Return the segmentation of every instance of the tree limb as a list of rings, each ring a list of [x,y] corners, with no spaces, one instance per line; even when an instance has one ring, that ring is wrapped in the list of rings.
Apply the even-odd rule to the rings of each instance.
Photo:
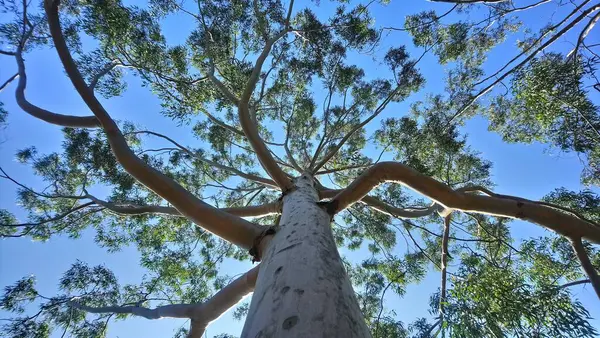
[[[169,137],[165,135],[158,133],[150,131],[144,130],[132,132],[129,134],[138,134],[142,133],[156,136],[164,139],[168,141],[189,155],[203,162],[215,167],[228,171],[237,175],[241,177],[261,184],[270,188],[278,189],[279,188],[275,182],[269,179],[261,177],[256,175],[245,173],[235,168],[218,163],[219,162],[212,161],[200,156],[186,147],[183,146]]]
[[[100,314],[104,313],[123,314],[131,314],[149,319],[174,318],[187,318],[191,319],[191,323],[190,332],[187,338],[200,338],[208,325],[241,300],[249,293],[253,291],[259,271],[260,264],[253,268],[217,292],[209,299],[203,303],[183,304],[172,304],[158,307],[151,309],[135,305],[129,306],[117,306],[95,307],[87,306],[75,301],[68,302],[70,305],[78,309],[91,313]]]
[[[571,238],[571,243],[574,250],[581,264],[583,269],[587,275],[595,291],[600,299],[600,276],[598,272],[589,259],[588,255],[583,245],[581,238]]]
[[[365,196],[359,201],[379,212],[388,215],[404,219],[418,218],[428,216],[436,212],[442,211],[444,207],[435,203],[426,208],[403,208],[395,207],[373,196]],[[320,196],[322,199],[329,198],[333,198],[343,191],[343,190],[324,189],[319,191]]]
[[[16,101],[20,108],[29,114],[37,118],[49,123],[61,126],[68,127],[96,128],[101,126],[98,120],[95,116],[76,116],[59,114],[51,112],[30,103],[25,96],[25,91],[27,83],[27,78],[25,68],[25,64],[22,55],[22,48],[18,47],[15,57],[17,62],[19,78],[15,94]]]
[[[600,3],[581,12],[582,13],[571,22],[533,52],[522,61],[511,69],[500,76],[496,78],[496,80],[481,90],[475,95],[470,98],[467,103],[462,106],[448,121],[447,125],[449,126],[461,115],[476,101],[491,90],[495,85],[501,82],[513,72],[527,63],[532,59],[540,52],[542,51],[567,32],[574,26],[590,14],[600,9]],[[569,17],[584,6],[588,2],[584,2],[560,23],[554,26],[553,28],[561,25]],[[519,56],[523,54],[522,52]]]
[[[567,57],[567,59],[571,58],[575,59],[579,48],[587,36],[594,27],[596,24],[600,19],[600,13],[597,13],[594,17],[593,16],[580,33],[576,44],[576,45],[573,50],[568,53],[566,57]]]
[[[101,200],[91,195],[85,196],[95,203],[119,215],[132,215],[155,214],[162,214],[180,217],[184,217],[176,208],[168,206],[148,205],[117,204]],[[277,201],[256,206],[235,207],[223,208],[218,209],[222,211],[240,217],[256,217],[280,213],[281,209],[281,204]]]
[[[449,236],[450,232],[451,214],[448,214],[444,219],[444,228],[442,240],[441,266],[441,284],[440,291],[439,312],[442,323],[445,319],[445,313],[444,308],[446,300],[447,278],[447,274],[448,248]]]
[[[66,72],[78,93],[94,114],[104,130],[114,155],[125,170],[141,183],[165,199],[185,216],[212,233],[229,241],[234,244],[244,248],[252,248],[254,239],[262,232],[260,227],[243,219],[219,210],[202,201],[173,180],[148,165],[138,157],[129,147],[125,138],[115,123],[87,85],[80,73],[69,51],[63,36],[58,15],[58,1],[45,0],[44,5],[48,20],[51,35],[55,46]]]
[[[253,112],[250,110],[249,101],[256,86],[264,62],[268,56],[274,43],[284,36],[288,32],[287,28],[268,40],[257,60],[238,104],[238,115],[242,129],[248,140],[251,146],[254,150],[262,166],[271,177],[284,192],[293,188],[293,183],[276,162],[258,133],[258,129],[252,118]]]
[[[595,243],[600,243],[600,227],[580,218],[551,207],[529,200],[520,198],[477,195],[456,190],[432,178],[422,174],[400,163],[394,162],[381,162],[371,167],[358,177],[347,187],[335,196],[329,203],[327,207],[328,212],[333,215],[365,197],[368,192],[383,182],[396,182],[406,186],[430,198],[450,211],[453,209],[465,212],[469,212],[521,219],[535,223],[570,238],[585,238]]]
[[[19,74],[18,72],[16,73],[5,81],[1,86],[0,84],[0,93],[3,90],[19,76]]]

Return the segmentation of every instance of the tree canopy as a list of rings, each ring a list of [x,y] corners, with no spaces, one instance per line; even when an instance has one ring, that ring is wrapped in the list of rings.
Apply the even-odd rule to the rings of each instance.
[[[16,190],[16,206],[0,206],[0,236],[5,243],[23,237],[42,242],[57,238],[79,239],[86,232],[109,254],[134,247],[146,272],[140,284],[121,284],[109,265],[92,266],[77,259],[58,281],[59,294],[41,293],[32,275],[5,286],[0,305],[7,320],[0,323],[0,332],[7,337],[106,337],[111,323],[134,315],[159,319],[148,307],[205,302],[235,279],[221,272],[230,261],[247,261],[257,233],[278,222],[282,196],[293,189],[292,178],[307,173],[315,176],[324,207],[330,212],[335,239],[341,252],[361,259],[343,259],[373,337],[433,337],[439,334],[460,337],[595,337],[599,334],[588,311],[570,289],[583,285],[600,290],[600,193],[600,125],[599,34],[593,32],[600,15],[600,3],[588,0],[474,1],[445,0],[400,2],[381,1],[193,1],[47,0],[39,2],[1,0],[0,57],[12,74],[2,72],[0,126],[9,128],[12,117],[25,113],[62,128],[63,141],[50,152],[41,152],[32,144],[12,154],[23,168],[28,167],[46,188],[40,190],[1,167],[2,190]],[[494,193],[493,164],[468,137],[466,123],[481,118],[507,143],[544,144],[549,151],[576,155],[582,164],[580,191],[558,186],[536,201]],[[28,94],[28,57],[55,48],[67,76],[90,112],[51,111],[36,104],[36,97]],[[112,120],[109,103],[125,95],[131,86],[142,86],[161,101],[157,111],[143,113],[151,118],[177,122],[185,136],[146,129],[146,121]],[[432,271],[441,275],[440,286],[429,291],[430,317],[403,319],[383,299],[405,296],[408,286],[422,283]],[[517,219],[528,220],[553,231],[536,237],[523,237],[513,226]],[[243,319],[249,305],[240,304],[233,315]],[[405,8],[411,11],[391,18],[384,13]],[[192,335],[183,327],[175,336]],[[98,311],[116,305],[120,311]]]

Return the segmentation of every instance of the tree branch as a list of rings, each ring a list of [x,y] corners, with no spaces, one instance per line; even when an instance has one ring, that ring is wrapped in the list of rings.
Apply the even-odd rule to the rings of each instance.
[[[106,313],[121,314],[131,314],[149,319],[174,318],[187,318],[191,319],[191,324],[189,338],[200,338],[204,332],[209,323],[216,319],[246,296],[248,293],[253,292],[260,266],[260,264],[253,268],[220,290],[205,302],[201,303],[185,304],[172,304],[158,307],[151,309],[135,305],[131,306],[117,306],[95,307],[87,306],[74,301],[68,303],[75,308],[91,313],[98,314]]]
[[[358,177],[347,187],[335,196],[329,203],[327,210],[332,215],[344,209],[366,196],[368,192],[383,182],[396,182],[406,186],[430,198],[450,211],[453,209],[465,212],[469,212],[521,219],[535,223],[570,238],[585,238],[595,243],[600,243],[600,227],[580,218],[551,207],[530,200],[513,197],[485,196],[472,194],[453,189],[445,184],[418,172],[400,163],[394,162],[381,162],[371,167]]]
[[[183,146],[169,137],[162,134],[150,131],[144,130],[132,132],[129,134],[138,134],[142,133],[156,136],[164,139],[168,141],[189,155],[205,163],[218,168],[228,171],[237,175],[241,177],[261,184],[270,188],[277,189],[279,188],[275,182],[269,179],[258,176],[251,174],[245,173],[235,168],[224,165],[214,161],[212,161],[200,156],[186,147]]]
[[[17,62],[19,78],[15,94],[16,101],[20,108],[29,114],[37,118],[49,123],[61,126],[68,127],[96,128],[101,126],[98,120],[95,116],[76,116],[59,114],[51,112],[30,103],[25,96],[25,91],[27,83],[27,78],[25,68],[25,64],[22,55],[22,48],[18,47],[15,57]]]
[[[15,73],[14,75],[9,78],[1,85],[0,86],[0,93],[3,90],[19,76],[19,73]]]
[[[365,196],[359,201],[366,205],[381,213],[392,216],[404,219],[410,219],[428,216],[436,212],[443,211],[444,207],[435,203],[426,208],[403,208],[395,207],[373,196]],[[343,191],[343,190],[324,189],[319,191],[320,196],[322,199],[333,198]]]
[[[444,219],[444,228],[442,240],[441,266],[441,283],[440,292],[439,311],[440,317],[442,324],[445,319],[445,313],[444,308],[446,300],[447,276],[448,246],[449,239],[451,218],[451,214],[448,214]]]
[[[262,166],[271,177],[284,192],[293,188],[293,183],[276,162],[258,133],[258,128],[252,118],[254,112],[250,110],[249,102],[261,72],[261,68],[269,54],[274,43],[287,33],[289,29],[286,28],[274,37],[268,40],[257,60],[245,88],[238,105],[238,115],[242,129],[248,140],[251,146],[254,150]]]
[[[253,240],[262,232],[260,227],[243,219],[219,210],[202,201],[173,180],[148,165],[139,158],[135,154],[129,147],[125,138],[118,127],[87,85],[80,73],[69,51],[63,36],[58,15],[58,1],[45,0],[45,9],[47,16],[51,35],[55,46],[66,72],[78,93],[99,121],[105,132],[113,153],[125,170],[141,183],[168,201],[185,216],[207,230],[243,248],[249,248],[253,246]]]
[[[583,269],[587,275],[595,291],[600,299],[600,276],[598,272],[589,259],[588,255],[583,245],[581,238],[571,238],[571,243],[574,250],[581,264]]]
[[[532,59],[540,52],[542,51],[567,32],[574,26],[590,14],[600,9],[600,3],[581,12],[582,13],[556,34],[549,39],[522,61],[511,69],[500,76],[496,78],[496,80],[481,90],[475,95],[470,98],[467,103],[462,106],[448,121],[447,125],[449,126],[461,115],[476,101],[491,90],[495,85],[501,82],[513,72],[527,63]],[[558,24],[552,27],[553,28],[559,27],[563,23],[572,15],[584,6],[588,2],[584,2],[578,7],[566,18]],[[524,52],[515,57],[515,59],[524,54]]]
[[[347,133],[330,152],[326,154],[320,162],[312,168],[310,169],[313,175],[331,159],[335,155],[354,133],[366,125],[383,111],[387,105],[391,100],[391,98],[395,95],[399,88],[396,88],[375,110],[369,117],[360,123]],[[316,157],[319,154],[315,154]]]
[[[580,33],[576,44],[576,45],[573,50],[568,53],[566,57],[568,59],[572,57],[574,60],[576,56],[579,48],[587,36],[597,23],[600,19],[600,13],[597,13],[594,17],[593,16]]]
[[[184,217],[176,208],[167,206],[147,205],[117,204],[101,200],[91,195],[85,196],[95,203],[119,215],[132,215],[155,214],[162,214],[180,217]],[[240,217],[256,217],[280,213],[281,209],[281,204],[277,201],[275,202],[267,203],[262,205],[254,206],[219,208],[222,211]]]

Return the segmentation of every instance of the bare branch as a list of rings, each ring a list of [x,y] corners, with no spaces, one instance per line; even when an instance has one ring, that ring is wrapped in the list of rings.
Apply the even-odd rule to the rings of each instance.
[[[102,77],[106,75],[115,68],[123,65],[119,62],[117,61],[113,61],[107,64],[106,64],[104,68],[98,73],[94,76],[90,82],[89,87],[90,89],[94,90],[98,82]]]
[[[576,57],[577,53],[580,46],[583,42],[592,29],[594,28],[596,24],[600,19],[600,13],[598,13],[593,17],[592,17],[581,32],[580,32],[576,45],[572,51],[570,51],[567,55],[567,59],[572,57],[574,60]]]
[[[600,9],[600,3],[581,12],[581,14],[557,33],[549,39],[538,48],[519,63],[508,71],[496,78],[497,79],[481,90],[467,101],[448,121],[447,125],[449,126],[461,115],[476,101],[491,90],[497,84],[501,82],[513,72],[527,63],[539,53],[548,47],[555,41],[570,30],[574,26],[590,14]],[[563,23],[572,15],[583,7],[586,2],[584,2],[578,7],[566,18],[558,24],[551,28],[559,27]],[[517,58],[524,54],[524,52],[515,57]]]
[[[429,0],[427,1],[436,2],[448,3],[463,4],[469,4],[488,3],[499,3],[508,1],[510,0]]]
[[[60,214],[50,218],[37,222],[32,222],[17,224],[0,224],[0,226],[5,227],[19,227],[36,226],[62,220],[69,215],[75,212],[83,209],[94,204],[94,202],[88,202],[72,208]]]
[[[582,238],[571,238],[571,243],[574,250],[580,262],[583,269],[587,275],[595,291],[600,299],[600,276],[598,272],[591,262],[585,249],[582,242]]]
[[[532,222],[554,231],[569,238],[585,238],[595,243],[600,243],[600,227],[563,211],[530,200],[513,197],[487,196],[477,195],[456,190],[432,178],[422,174],[400,163],[394,162],[382,162],[373,166],[364,172],[330,201],[327,207],[328,212],[333,215],[366,196],[368,192],[383,182],[396,182],[406,186],[430,198],[450,211],[455,210],[520,219]]]
[[[260,234],[261,230],[258,226],[243,219],[219,210],[202,201],[173,180],[148,165],[138,157],[129,147],[125,138],[114,121],[88,87],[80,73],[69,51],[63,36],[58,15],[58,2],[50,0],[45,0],[45,9],[47,16],[51,35],[55,46],[67,74],[79,94],[99,121],[105,132],[113,153],[125,170],[141,183],[168,201],[185,216],[207,230],[243,248],[252,248],[254,238]]]
[[[245,173],[235,168],[220,164],[220,163],[209,160],[200,156],[186,147],[183,146],[169,137],[162,134],[150,131],[143,130],[141,131],[136,131],[129,134],[138,134],[142,133],[156,136],[164,139],[168,141],[189,155],[201,161],[210,165],[230,172],[236,175],[261,184],[266,186],[270,188],[277,189],[279,188],[275,182],[269,179],[258,176],[251,174]]]
[[[3,90],[19,76],[19,73],[16,73],[8,79],[1,85],[0,86],[0,93]]]
[[[441,282],[440,293],[439,310],[440,318],[443,324],[445,314],[444,308],[446,300],[447,279],[448,251],[448,245],[449,239],[451,218],[451,214],[448,214],[444,219],[444,230],[442,240],[441,266]]]
[[[132,215],[155,214],[161,214],[182,217],[184,216],[175,208],[169,206],[147,205],[137,205],[122,203],[117,204],[101,200],[91,195],[85,196],[95,203],[119,215]],[[276,201],[277,202],[267,203],[262,205],[254,206],[219,208],[222,211],[240,217],[255,217],[281,213],[281,207],[280,202]]]
[[[396,207],[384,202],[377,198],[372,196],[364,196],[360,201],[366,205],[381,213],[403,219],[410,219],[428,216],[436,212],[442,211],[444,207],[435,203],[426,208],[415,208],[411,207],[407,208],[402,208]],[[329,198],[333,198],[344,190],[336,190],[324,189],[319,191],[320,196],[322,199]]]
[[[381,113],[385,108],[392,98],[397,92],[399,88],[394,89],[388,96],[375,110],[369,117],[360,123],[347,133],[330,152],[325,155],[317,165],[310,169],[312,173],[315,173],[327,163],[342,147],[350,138],[354,133],[362,128]]]
[[[274,43],[276,42],[289,31],[285,29],[275,36],[268,40],[257,60],[245,88],[238,105],[238,115],[242,129],[252,147],[256,153],[260,163],[265,170],[273,179],[284,192],[293,188],[293,184],[289,178],[279,166],[269,151],[259,134],[257,126],[253,120],[254,111],[250,110],[249,101],[255,88],[260,75],[262,66],[269,54]]]
[[[27,83],[27,78],[25,68],[25,64],[22,55],[22,50],[19,46],[15,56],[17,62],[19,78],[15,94],[16,101],[20,108],[29,114],[37,118],[52,124],[67,127],[95,128],[100,127],[99,122],[95,116],[76,116],[59,114],[51,112],[30,103],[25,96],[25,91]]]
[[[562,289],[567,288],[573,286],[584,284],[591,283],[590,279],[583,279],[585,280],[580,280],[566,283],[561,285],[556,288],[558,289]]]
[[[100,314],[104,313],[123,314],[131,314],[149,319],[174,318],[187,318],[191,319],[191,326],[188,338],[201,338],[207,325],[236,304],[248,294],[253,291],[259,271],[260,265],[259,264],[216,293],[209,299],[205,302],[201,303],[185,304],[172,304],[158,307],[151,309],[136,305],[93,307],[81,304],[76,301],[70,301],[69,304],[78,309],[91,313]]]

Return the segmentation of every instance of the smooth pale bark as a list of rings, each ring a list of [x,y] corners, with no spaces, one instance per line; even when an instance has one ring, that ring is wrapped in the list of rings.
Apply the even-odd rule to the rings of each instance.
[[[430,198],[447,209],[468,212],[520,219],[532,222],[554,231],[569,238],[584,238],[595,243],[600,243],[600,227],[580,218],[547,205],[526,199],[502,195],[483,196],[452,189],[447,185],[420,173],[398,162],[382,162],[373,166],[364,172],[329,202],[328,210],[332,215],[344,209],[363,198],[369,192],[383,182],[395,182],[406,186]]]
[[[424,208],[403,208],[395,207],[372,196],[365,196],[359,201],[377,211],[390,216],[406,219],[412,219],[429,216],[435,212],[441,212],[445,207],[435,203],[428,207]],[[344,190],[323,189],[319,191],[321,199],[332,198]]]
[[[370,333],[361,313],[352,287],[340,257],[331,231],[329,215],[317,205],[318,195],[310,176],[304,175],[295,180],[296,189],[285,195],[279,230],[266,247],[262,258],[261,267],[249,311],[241,337],[245,338],[268,337],[371,337]]]
[[[600,276],[598,272],[591,262],[580,238],[577,239],[571,239],[572,246],[581,264],[583,269],[587,275],[595,291],[600,299]]]
[[[201,338],[207,326],[213,321],[217,319],[228,310],[235,305],[254,289],[260,267],[260,264],[253,268],[217,292],[209,299],[203,303],[183,304],[172,304],[161,306],[151,309],[139,306],[118,306],[92,307],[81,304],[75,301],[70,303],[72,306],[90,313],[100,313],[131,314],[149,319],[176,318],[187,318],[191,319],[191,323],[188,338]]]
[[[260,227],[243,219],[219,210],[202,201],[172,179],[151,167],[134,154],[125,138],[115,122],[108,113],[85,82],[70,53],[62,32],[58,12],[58,1],[45,0],[44,3],[51,35],[59,57],[74,87],[101,124],[115,157],[125,170],[141,183],[169,202],[186,217],[205,229],[226,240],[243,248],[249,249],[253,244],[254,238],[262,232]]]

